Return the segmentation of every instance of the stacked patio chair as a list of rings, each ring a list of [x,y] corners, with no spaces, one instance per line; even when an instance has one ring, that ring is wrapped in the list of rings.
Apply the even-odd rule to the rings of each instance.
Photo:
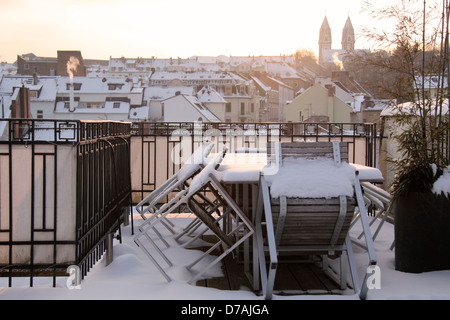
[[[311,196],[305,191],[305,196],[296,194],[296,190],[289,187],[287,191],[277,194],[274,189],[277,176],[287,169],[288,164],[304,163],[300,161],[315,161],[321,159],[329,159],[329,165],[347,170],[348,166],[348,147],[346,142],[303,142],[299,143],[278,143],[270,153],[271,158],[278,159],[279,172],[271,176],[261,176],[255,225],[256,231],[258,258],[260,269],[262,292],[266,299],[271,299],[274,292],[274,285],[279,261],[284,255],[309,256],[313,255],[320,257],[324,268],[328,269],[327,258],[340,258],[340,270],[339,275],[340,289],[332,293],[347,293],[347,284],[346,265],[342,257],[347,256],[352,285],[355,293],[359,294],[361,299],[365,299],[367,292],[366,279],[360,288],[349,232],[355,209],[362,204],[361,219],[369,255],[369,266],[376,264],[376,257],[365,214],[364,202],[358,177],[353,170],[353,177],[349,179],[350,189],[334,195],[326,194],[320,195],[321,189],[317,188],[318,195]],[[313,189],[317,185],[309,185],[310,181],[303,175],[292,172],[293,178],[304,184],[306,188]],[[298,295],[310,292],[299,291]],[[350,177],[352,171],[348,171]]]
[[[178,192],[189,187],[188,183],[207,163],[207,159],[214,146],[214,143],[210,142],[209,143],[205,143],[195,150],[191,156],[181,167],[175,174],[154,190],[137,204],[136,209],[143,219],[143,220],[152,219],[156,219],[155,213],[158,211],[158,207],[164,199],[174,192]],[[166,220],[162,222],[170,232],[174,233],[173,224]],[[146,216],[150,213],[150,217]]]
[[[140,227],[140,233],[135,236],[134,240],[150,259],[168,282],[173,281],[155,255],[161,257],[169,268],[174,264],[153,239],[153,232],[157,237],[161,236],[155,231],[158,224],[166,221],[167,216],[181,206],[185,205],[191,213],[195,215],[196,221],[205,227],[202,232],[198,232],[189,242],[199,238],[207,231],[211,233],[217,241],[195,261],[187,261],[184,266],[194,274],[188,283],[193,284],[209,269],[220,261],[227,255],[232,253],[254,233],[254,227],[215,176],[215,172],[225,156],[227,150],[225,146],[223,150],[216,155],[202,170],[194,175],[188,187],[181,190],[168,202],[156,210],[153,215],[154,219],[146,219]],[[221,254],[215,257],[205,266],[198,267],[198,263],[208,256],[212,257],[210,253],[219,248],[223,250]],[[179,239],[182,233],[174,236],[175,241]],[[150,247],[144,244],[145,240],[151,245]],[[169,247],[168,241],[164,244]]]
[[[375,241],[385,222],[390,221],[392,222],[394,218],[392,210],[391,196],[388,192],[377,186],[369,182],[361,182],[361,185],[366,203],[366,207],[371,209],[375,212],[369,224],[371,227],[378,219],[379,223],[373,234],[373,241]],[[360,216],[359,211],[356,215],[352,225],[356,224]],[[356,239],[360,239],[364,236],[362,232]],[[393,250],[395,244],[394,241],[391,245],[390,249]],[[360,243],[355,241],[354,243],[358,245],[362,246]]]

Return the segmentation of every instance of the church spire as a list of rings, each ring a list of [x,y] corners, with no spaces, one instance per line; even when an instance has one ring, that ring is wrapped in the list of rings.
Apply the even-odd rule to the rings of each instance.
[[[343,50],[350,51],[354,50],[355,44],[355,38],[354,29],[350,19],[349,15],[348,17],[342,32],[342,38],[341,42],[342,48]]]
[[[319,38],[319,63],[323,63],[323,55],[322,51],[325,50],[330,50],[332,45],[331,29],[328,22],[327,17],[325,16],[320,29]]]

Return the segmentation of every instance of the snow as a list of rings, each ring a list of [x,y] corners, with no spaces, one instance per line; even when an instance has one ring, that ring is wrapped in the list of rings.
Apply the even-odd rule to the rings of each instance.
[[[261,171],[264,166],[257,164],[246,166],[239,166],[241,165],[230,166],[228,165],[226,171],[221,167],[214,173],[217,179],[225,183],[239,182],[244,183],[244,182],[251,183],[255,183],[259,181]]]
[[[162,276],[144,253],[134,242],[130,224],[122,227],[122,243],[114,238],[113,261],[107,267],[104,257],[94,266],[81,283],[81,289],[69,289],[67,285],[67,277],[58,277],[56,287],[52,287],[52,280],[48,278],[34,278],[34,287],[29,287],[29,278],[13,278],[13,287],[8,287],[7,278],[0,278],[0,300],[25,300],[118,300],[197,300],[205,302],[207,300],[232,300],[236,301],[263,300],[264,298],[255,294],[246,286],[237,291],[232,291],[193,286],[186,282],[193,276],[184,266],[199,256],[200,252],[193,249],[185,249],[180,246],[174,246],[165,251],[175,265],[167,270],[174,280],[169,283]],[[409,300],[416,299],[445,300],[450,299],[450,270],[438,271],[416,274],[399,272],[394,270],[394,251],[389,249],[393,240],[394,230],[391,224],[385,223],[375,242],[377,257],[377,264],[380,268],[381,288],[368,290],[367,300]],[[357,295],[351,293],[347,295],[304,295],[284,296],[274,295],[273,300],[359,300]],[[362,282],[368,261],[367,252],[354,244],[354,252],[359,275]],[[169,218],[179,227],[186,225],[190,220],[190,216],[184,214],[173,215]],[[139,214],[135,214],[133,223],[135,234],[142,220]],[[207,272],[210,277],[220,274],[220,263]],[[355,239],[359,234],[360,230],[357,223],[350,233]],[[378,221],[373,224],[372,231],[378,226]]]
[[[203,186],[208,182],[210,178],[210,174],[212,174],[216,171],[216,167],[218,167],[222,161],[224,157],[227,150],[227,149],[224,145],[223,150],[224,151],[217,154],[215,156],[206,166],[201,172],[194,177],[189,187],[190,192],[192,192],[196,191]]]
[[[438,194],[438,195],[442,194],[446,195],[450,197],[450,166],[446,167],[448,168],[445,168],[443,173],[435,182],[432,189],[433,193]]]
[[[264,149],[248,148],[237,149],[238,153],[227,153],[216,172],[214,173],[218,180],[227,183],[237,182],[258,183],[261,173],[267,165],[267,154]],[[250,153],[246,153],[246,151],[250,151]],[[258,152],[263,150],[264,152]]]
[[[191,95],[195,94],[195,92],[194,88],[190,87],[164,87],[153,86],[149,87],[146,87],[144,93],[144,100],[164,100],[171,97],[175,96],[176,92],[180,92],[180,94]]]
[[[147,120],[149,117],[149,107],[147,106],[144,106],[140,107],[135,107],[130,109],[129,112],[129,119],[132,120]]]
[[[121,227],[122,242],[114,238],[113,261],[107,266],[105,257],[96,263],[81,283],[80,289],[69,289],[67,283],[68,277],[58,277],[56,287],[52,287],[52,278],[34,278],[34,286],[29,288],[29,278],[13,278],[13,287],[8,287],[8,277],[0,278],[0,300],[35,300],[154,300],[198,300],[203,303],[208,300],[245,301],[263,301],[265,297],[255,294],[250,288],[242,286],[240,290],[233,291],[193,286],[187,283],[194,274],[186,266],[202,254],[200,250],[184,248],[174,241],[169,231],[160,224],[156,224],[160,232],[172,246],[163,251],[174,264],[165,270],[174,280],[168,283],[141,249],[134,243],[133,238],[137,234],[139,226],[143,221],[136,210],[133,214],[133,222]],[[374,241],[378,266],[380,271],[381,287],[370,289],[367,295],[367,300],[446,300],[450,299],[450,270],[428,272],[416,274],[395,271],[395,252],[391,248],[394,238],[394,226],[386,221]],[[319,188],[321,194],[326,193],[330,195],[338,190],[340,194],[351,184],[351,174],[356,168],[344,163],[338,168],[324,160],[301,164],[306,168],[306,173],[286,158],[277,175],[272,176],[272,188],[281,193],[291,193],[293,183],[305,193],[315,193]],[[358,300],[359,296],[353,292],[343,295],[300,295],[286,296],[274,295],[273,300]],[[368,253],[362,247],[354,244],[353,248],[360,284],[363,280],[368,266]],[[190,214],[171,214],[167,217],[180,229],[194,219]],[[237,171],[245,166],[235,163],[237,155],[227,154],[221,164]],[[215,164],[219,163],[223,154],[219,153],[209,160],[207,174],[215,170]],[[210,277],[220,276],[222,272],[220,263],[213,266],[204,276]],[[356,223],[349,232],[355,242],[364,242],[356,239],[361,232],[361,223]],[[371,227],[373,234],[380,222],[376,220]],[[448,169],[442,179],[448,181],[450,174]],[[325,166],[333,168],[333,172],[325,173]],[[331,181],[329,176],[339,176],[338,181]],[[201,151],[206,151],[199,148],[195,154],[205,156]],[[305,176],[301,181],[298,177],[299,173]],[[202,264],[208,264],[209,260],[205,259]],[[134,225],[134,234],[131,232]]]
[[[205,143],[196,149],[190,157],[186,161],[180,169],[178,170],[177,175],[179,180],[185,180],[194,174],[197,170],[201,168],[202,165],[207,165],[208,161],[208,157],[214,145],[213,143]]]
[[[55,108],[55,113],[64,113],[69,114],[73,113],[75,114],[79,113],[92,114],[123,114],[127,116],[130,110],[130,103],[121,101],[107,101],[99,103],[99,107],[101,104],[101,107],[90,108],[86,103],[75,101],[75,106],[74,104],[75,110],[73,111],[69,111],[69,108],[65,106],[65,101],[57,101]]]
[[[420,101],[415,103],[411,102],[407,102],[397,105],[389,106],[384,108],[380,115],[382,117],[387,117],[391,116],[412,114],[416,113],[418,116],[421,109],[422,110],[425,108],[419,108]],[[442,108],[441,113],[443,115],[448,114],[449,111],[448,102],[446,99],[442,104]],[[433,105],[430,106],[426,105],[425,110],[431,111],[431,115],[434,115],[435,110],[435,106]],[[440,106],[438,104],[438,113]]]
[[[202,103],[214,102],[217,103],[226,103],[226,101],[215,89],[210,86],[205,86],[197,93],[198,97],[198,100]]]
[[[286,158],[276,174],[265,176],[267,181],[271,183],[271,193],[272,197],[278,197],[283,196],[305,198],[327,198],[336,197],[341,195],[352,196],[354,192],[353,188],[355,173],[355,168],[346,162],[342,162],[340,166],[334,165],[334,160],[326,158],[312,159],[294,159]]]
[[[353,163],[351,163],[351,166],[354,167],[357,172],[358,170],[360,180],[363,181],[372,181],[383,182],[384,179],[380,170],[376,168]]]

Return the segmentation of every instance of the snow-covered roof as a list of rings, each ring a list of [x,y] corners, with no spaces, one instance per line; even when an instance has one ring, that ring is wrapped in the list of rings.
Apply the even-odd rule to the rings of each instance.
[[[197,93],[198,99],[199,101],[203,103],[208,102],[222,103],[226,103],[227,101],[215,90],[211,87],[209,86],[205,86]]]
[[[74,101],[74,111],[71,112],[69,109],[70,102],[66,101],[60,101],[56,103],[55,113],[65,113],[69,114],[73,113],[75,114],[80,113],[99,114],[97,113],[103,114],[107,113],[108,114],[129,114],[130,104],[127,102],[118,101],[116,102],[112,101],[108,101],[103,104],[102,107],[90,108],[87,103],[81,103],[77,101]]]
[[[111,78],[89,77],[74,77],[72,81],[70,77],[58,77],[58,93],[70,93],[70,85],[72,82],[76,85],[81,85],[74,92],[93,93],[138,93],[143,92],[143,88],[139,87],[134,87],[132,82],[124,78]]]
[[[447,88],[448,86],[448,81],[446,76],[432,75],[426,75],[424,78],[424,88],[427,89]],[[416,79],[416,84],[418,88],[422,88],[422,76],[417,76]]]
[[[270,74],[281,77],[282,78],[300,78],[297,71],[292,67],[286,63],[284,62],[271,62],[266,64],[266,71]]]
[[[417,103],[410,102],[406,102],[401,104],[385,107],[382,111],[380,115],[381,117],[386,116],[394,116],[398,114],[409,114],[411,115],[418,114],[419,110],[419,108],[417,108]],[[449,114],[448,100],[443,102],[442,107],[442,114]],[[434,106],[430,108],[434,111]]]
[[[260,87],[266,92],[270,91],[272,88],[269,86],[268,86],[257,77],[253,76],[251,76],[251,79]]]
[[[143,107],[131,108],[129,111],[129,117],[127,117],[131,120],[147,120],[149,116],[149,107],[147,106],[141,106]]]
[[[167,87],[155,86],[151,86],[144,89],[144,100],[164,100],[173,96],[178,92],[182,94],[190,95],[194,95],[195,93],[195,89],[196,88],[183,86],[184,87]]]
[[[38,76],[36,85],[32,76],[11,76],[4,76],[0,83],[0,93],[7,94],[12,94],[15,88],[23,86],[30,89],[30,91],[37,91],[39,94],[35,97],[33,96],[29,99],[32,101],[54,101],[56,97],[57,87],[57,77],[45,76]]]
[[[11,103],[11,96],[7,95],[4,96],[0,95],[0,118],[6,118],[4,119],[10,118],[11,111],[10,107]],[[8,126],[8,121],[1,121],[0,119],[0,140],[8,140],[8,133],[4,131],[7,130]]]
[[[289,55],[287,56],[231,56],[229,59],[229,63],[232,64],[238,64],[244,62],[251,64],[254,64],[263,65],[267,63],[287,63],[292,64],[295,62],[293,56]]]
[[[176,72],[162,71],[158,71],[153,73],[151,77],[152,80],[172,80],[176,79],[183,80],[200,80],[207,79],[224,80],[226,79],[231,80],[234,78],[231,74],[223,72],[204,71],[190,72]]]
[[[273,77],[269,76],[268,75],[268,79],[269,79],[274,82],[278,84],[278,86],[285,87],[291,88],[290,87],[290,86],[283,82]]]
[[[213,113],[194,96],[192,95],[188,95],[180,94],[169,98],[164,100],[176,99],[180,99],[178,98],[183,97],[190,105],[193,108],[204,117],[207,121],[212,122],[220,122],[220,119],[216,117]]]
[[[220,119],[219,119],[205,106],[194,96],[190,95],[183,95],[186,100],[188,100],[194,108],[204,116],[208,121],[213,122],[220,122]]]
[[[14,65],[14,64],[3,62],[1,62],[0,65],[0,78],[2,74],[8,75],[6,74],[16,74],[17,72],[17,66]]]
[[[370,106],[365,108],[366,112],[367,110],[372,111],[381,111],[390,106],[391,106],[391,104],[389,100],[378,100],[374,99],[376,100],[371,100],[373,103],[374,104]]]

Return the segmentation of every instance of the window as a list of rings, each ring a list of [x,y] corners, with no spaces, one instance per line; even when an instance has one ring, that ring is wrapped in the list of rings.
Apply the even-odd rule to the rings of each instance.
[[[42,119],[43,117],[43,110],[37,110],[37,117],[38,119]]]
[[[241,115],[245,115],[245,103],[243,102],[241,102]]]
[[[231,112],[231,103],[226,103],[226,110],[224,111],[228,112]]]
[[[74,90],[79,91],[81,88],[82,84],[80,83],[73,83],[73,91]],[[72,83],[66,83],[66,90],[71,90],[72,84]]]
[[[120,108],[120,102],[114,102],[113,104],[113,108]]]
[[[122,89],[122,88],[124,84],[120,84],[110,83],[108,85],[108,90],[118,90]]]
[[[30,69],[29,64],[24,64],[24,70],[29,70]]]
[[[104,108],[104,105],[100,103],[88,103],[86,107],[90,109],[97,109]]]
[[[254,113],[255,112],[254,103],[251,103],[251,113]]]

